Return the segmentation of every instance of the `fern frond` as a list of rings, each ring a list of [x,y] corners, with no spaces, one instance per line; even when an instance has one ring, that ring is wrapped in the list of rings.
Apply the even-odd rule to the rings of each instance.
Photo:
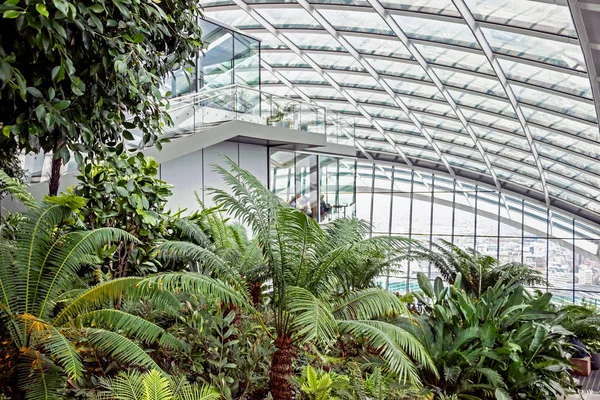
[[[380,354],[386,361],[390,370],[399,376],[400,380],[404,382],[411,382],[416,384],[420,384],[420,378],[415,366],[412,361],[413,359],[425,368],[430,370],[437,374],[437,371],[429,355],[417,338],[403,329],[387,323],[379,321],[363,320],[357,320],[355,321],[338,321],[341,333],[348,333],[354,336],[366,339],[371,346],[378,350]]]
[[[297,337],[302,338],[302,342],[315,342],[327,347],[334,341],[337,336],[337,324],[331,311],[330,305],[319,299],[307,290],[299,287],[292,287],[288,289],[288,312],[295,314],[293,325],[297,332]]]
[[[17,179],[15,179],[6,174],[3,170],[0,170],[0,184],[2,184],[2,190],[9,193],[16,198],[22,203],[29,209],[36,208],[39,206],[32,195],[27,191],[23,183]]]
[[[155,362],[143,349],[126,337],[115,332],[102,329],[87,328],[86,331],[88,339],[91,345],[102,352],[113,357],[116,360],[123,363],[135,365],[148,368],[153,368],[162,372],[161,368]]]
[[[334,315],[337,319],[370,319],[385,316],[410,315],[408,310],[395,294],[378,288],[370,288],[348,293],[334,303],[332,311]]]
[[[157,343],[164,347],[181,350],[187,350],[189,346],[157,325],[140,317],[125,312],[120,310],[110,309],[102,309],[93,311],[80,315],[70,323],[78,329],[91,327],[100,328],[108,330],[117,331],[126,336],[133,336],[142,341],[149,343]]]
[[[72,342],[65,337],[60,330],[30,314],[20,315],[20,319],[23,320],[28,328],[28,334],[32,336],[32,340],[43,346],[47,354],[56,359],[69,378],[77,382],[83,377],[83,363],[79,355]]]
[[[152,370],[147,373],[143,376],[143,381],[145,396],[146,400],[173,400],[173,395],[170,388],[168,379],[162,374],[156,370]]]
[[[166,273],[159,275],[145,278],[137,283],[137,287],[143,290],[148,290],[157,289],[172,292],[177,292],[195,294],[218,299],[224,302],[233,304],[239,306],[249,307],[249,302],[247,297],[243,293],[239,293],[236,289],[227,283],[207,276],[196,273]]]

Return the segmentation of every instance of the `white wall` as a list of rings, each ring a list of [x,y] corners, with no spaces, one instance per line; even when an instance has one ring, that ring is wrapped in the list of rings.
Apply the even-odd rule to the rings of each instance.
[[[257,176],[263,183],[267,184],[268,170],[268,148],[263,146],[232,142],[223,142],[161,164],[160,169],[160,178],[173,185],[173,195],[170,200],[167,207],[173,210],[186,209],[186,213],[192,212],[198,208],[195,196],[195,191],[206,205],[212,205],[212,198],[206,189],[213,187],[226,190],[227,186],[222,180],[220,175],[213,170],[213,164],[227,166],[221,155],[227,156],[243,168]]]

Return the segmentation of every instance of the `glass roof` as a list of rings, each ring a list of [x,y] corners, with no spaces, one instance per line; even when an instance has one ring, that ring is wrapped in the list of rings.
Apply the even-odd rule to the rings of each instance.
[[[301,93],[329,110],[355,116],[357,140],[370,156],[443,172],[492,184],[498,189],[516,192],[600,223],[600,135],[596,110],[583,53],[568,6],[539,0],[203,0],[205,16],[261,39],[261,62],[276,73],[261,69],[263,90],[296,97]]]

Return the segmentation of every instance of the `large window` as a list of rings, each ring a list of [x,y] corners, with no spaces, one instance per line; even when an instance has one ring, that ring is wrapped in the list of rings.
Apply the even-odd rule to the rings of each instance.
[[[413,171],[404,167],[379,164],[371,162],[282,151],[271,151],[271,189],[287,202],[294,196],[309,194],[312,208],[316,194],[328,205],[328,212],[314,216],[324,223],[342,217],[357,217],[369,221],[372,226],[371,235],[401,235],[420,241],[427,246],[446,241],[464,248],[476,248],[479,252],[498,258],[501,263],[522,262],[540,271],[546,276],[550,286],[531,288],[553,292],[556,301],[600,304],[600,260],[598,256],[598,246],[600,242],[600,229],[526,200],[507,194],[501,194],[488,187],[451,179],[447,176]],[[424,272],[434,279],[437,275],[435,268],[427,262],[412,261],[400,264],[395,273],[380,278],[381,285],[396,293],[417,289],[416,277],[418,272]]]

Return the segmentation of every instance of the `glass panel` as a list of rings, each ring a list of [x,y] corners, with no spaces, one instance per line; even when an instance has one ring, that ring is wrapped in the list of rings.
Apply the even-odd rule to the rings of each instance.
[[[393,33],[377,13],[362,12],[359,8],[357,11],[343,10],[338,10],[320,9],[319,12],[327,21],[337,29],[348,31],[376,33],[387,35],[393,35]]]
[[[357,163],[356,195],[356,217],[367,221],[371,221],[372,194],[373,174],[373,164],[361,163]]]
[[[396,58],[399,59],[413,59],[410,53],[402,43],[395,39],[382,37],[381,38],[367,37],[351,35],[346,35],[345,37],[350,43],[359,53],[364,54],[376,55]],[[393,62],[395,60],[389,60]]]
[[[259,87],[260,74],[259,72],[260,66],[259,52],[260,42],[254,39],[242,35],[238,33],[234,33],[234,44],[233,48],[234,52],[234,84],[239,84],[251,87]]]
[[[582,52],[580,46],[572,44],[530,36],[512,32],[502,31],[483,27],[482,30],[494,52],[528,59],[567,68],[585,71],[585,64]]]
[[[302,49],[329,50],[344,52],[344,48],[330,35],[325,31],[321,32],[286,32],[286,37],[291,41]]]
[[[553,287],[559,289],[573,289],[573,243],[572,239],[555,239],[553,238],[548,240],[548,278]]]
[[[445,235],[449,235],[452,233],[453,211],[453,200],[455,193],[448,191],[444,191],[440,192],[436,186],[434,193],[434,201],[433,224],[432,233],[434,236]],[[436,175],[436,184],[439,179]]]
[[[381,2],[384,7],[395,9],[413,11],[424,13],[446,15],[458,17],[460,15],[453,5],[451,0],[390,0]]]
[[[592,122],[596,122],[596,110],[593,104],[586,103],[562,96],[552,94],[516,85],[512,85],[513,91],[519,101],[528,104],[541,107],[575,117],[587,120]]]
[[[277,28],[291,28],[289,27],[306,29],[317,28],[321,28],[320,24],[306,11],[301,8],[270,8],[266,9],[262,8],[257,10],[259,14],[266,19]]]
[[[429,63],[484,73],[494,76],[495,75],[493,70],[486,59],[485,55],[476,53],[469,52],[458,49],[451,49],[437,46],[434,44],[430,44],[416,43],[415,46],[426,60]]]
[[[391,197],[392,197],[390,193],[375,193],[373,200],[373,211],[372,228],[374,233],[381,233],[388,234],[389,232],[390,217]]]
[[[568,7],[549,3],[541,3],[519,0],[466,0],[466,3],[477,20],[535,30],[573,37],[577,37],[575,29],[573,25]]]
[[[459,105],[496,113],[504,115],[512,118],[516,118],[516,115],[512,106],[509,102],[500,99],[496,100],[470,93],[450,89],[449,91],[455,102]]]
[[[584,299],[595,305],[600,303],[600,272],[600,260],[598,256],[598,250],[599,240],[575,240],[575,290],[579,301],[584,301]]]
[[[474,211],[475,201],[475,192],[469,192],[457,192],[455,198],[455,222],[454,233],[455,237],[465,236],[470,237],[474,236],[475,232],[475,215]],[[473,243],[471,240],[469,247],[473,247]]]
[[[234,9],[232,10],[212,11],[206,15],[225,25],[239,29],[243,29],[260,28],[260,24],[256,21],[244,11],[240,9]]]
[[[576,136],[580,136],[594,140],[598,137],[598,126],[594,124],[579,122],[573,120],[560,117],[560,116],[537,110],[532,109],[526,106],[520,107],[523,111],[525,118],[529,121],[543,127],[547,127],[566,132]]]
[[[528,83],[539,86],[591,99],[593,98],[589,80],[586,76],[581,76],[565,73],[515,61],[498,58],[500,64],[508,79]]]
[[[428,174],[421,174],[422,178],[423,184],[428,186],[422,186],[415,190],[413,197],[412,226],[412,234],[430,234],[430,227],[432,212],[431,193],[432,176]]]
[[[317,155],[296,154],[296,194],[295,207],[313,218],[317,218],[320,203],[317,195],[318,191],[317,184]]]
[[[295,153],[286,151],[271,151],[271,190],[280,198],[289,204],[295,201]]]
[[[466,24],[457,22],[457,23],[443,21],[430,19],[412,17],[400,15],[393,15],[393,17],[402,28],[406,35],[410,38],[456,45],[471,48],[479,48],[477,42],[470,29]]]
[[[476,233],[478,238],[477,241],[477,246],[478,250],[483,252],[488,255],[497,256],[497,241],[496,239],[498,235],[498,194],[495,192],[490,192],[486,190],[478,190],[477,209],[477,225]],[[493,240],[480,240],[480,237],[485,237],[487,236],[493,238]]]
[[[487,78],[464,73],[454,70],[433,67],[433,69],[444,85],[471,90],[501,97],[506,97],[504,89],[498,80],[493,78]]]
[[[524,230],[523,235],[526,237],[531,237],[546,236],[547,232],[547,211],[545,207],[541,207],[530,203],[525,201],[524,206],[524,213],[523,217],[524,221]]]
[[[545,238],[524,238],[523,243],[523,263],[545,275],[546,274],[547,258],[547,252],[548,240]],[[558,271],[554,274],[559,274]],[[560,275],[554,275],[559,277]]]

